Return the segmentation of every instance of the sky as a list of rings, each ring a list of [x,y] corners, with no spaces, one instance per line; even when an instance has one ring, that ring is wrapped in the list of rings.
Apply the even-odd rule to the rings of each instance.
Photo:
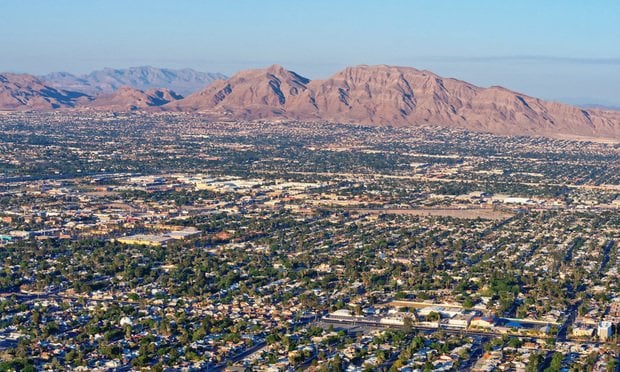
[[[620,1],[616,0],[451,0],[227,0],[222,1],[200,0],[0,0],[0,71],[42,74],[60,70],[80,74],[105,67],[121,68],[146,65],[173,68],[190,67],[201,71],[220,72],[230,75],[242,69],[263,67],[276,63],[310,78],[326,78],[346,66],[364,64],[383,64],[409,66],[430,70],[443,76],[459,78],[482,86],[500,85],[529,95],[572,103],[620,106]]]

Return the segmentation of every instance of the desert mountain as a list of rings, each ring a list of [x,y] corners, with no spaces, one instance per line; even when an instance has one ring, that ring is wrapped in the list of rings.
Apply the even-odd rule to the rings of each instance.
[[[183,97],[167,89],[152,89],[145,91],[140,90],[130,87],[121,87],[113,92],[96,96],[92,101],[83,103],[80,107],[86,107],[99,110],[120,111],[128,111],[160,106],[173,101],[179,100]]]
[[[210,110],[233,115],[231,116],[249,119],[283,117],[289,117],[285,112],[293,108],[293,102],[308,89],[307,85],[310,80],[280,66],[275,65],[266,69],[246,70],[238,73],[229,79],[216,81],[203,90],[191,95],[180,101],[168,105],[168,107],[183,110]],[[300,116],[305,108],[303,104],[294,105]],[[304,97],[299,103],[305,103],[308,97]]]
[[[325,80],[310,80],[280,66],[275,65],[265,69],[242,71],[228,79],[216,81],[203,90],[193,94],[182,100],[165,105],[166,110],[202,111],[223,117],[250,119],[273,119],[282,118],[306,120],[321,120],[351,123],[400,126],[434,124],[503,134],[540,135],[571,135],[620,138],[620,112],[579,108],[564,104],[549,102],[495,86],[485,88],[455,79],[441,77],[433,73],[408,67],[380,66],[363,66],[349,67]]]
[[[31,75],[25,74],[2,73],[0,76],[0,110],[46,110],[67,107],[74,107],[79,101],[88,101],[89,97],[82,93],[57,89],[48,85],[47,83]]]
[[[50,86],[61,89],[83,92],[90,95],[96,95],[104,93],[110,93],[122,87],[127,86],[142,90],[147,90],[153,88],[165,88],[186,95],[202,89],[217,79],[226,79],[224,75],[217,73],[208,73],[196,71],[188,68],[178,70],[143,66],[124,69],[117,69],[107,68],[78,76],[65,72],[55,72],[40,77],[49,82]]]

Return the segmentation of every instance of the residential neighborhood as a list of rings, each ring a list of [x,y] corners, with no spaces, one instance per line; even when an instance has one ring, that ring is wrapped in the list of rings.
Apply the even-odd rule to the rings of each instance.
[[[620,359],[620,153],[617,146],[604,143],[492,135],[438,127],[394,128],[296,122],[213,122],[195,114],[89,113],[3,113],[0,146],[0,353],[0,370],[312,370],[319,371],[578,370],[615,371]]]

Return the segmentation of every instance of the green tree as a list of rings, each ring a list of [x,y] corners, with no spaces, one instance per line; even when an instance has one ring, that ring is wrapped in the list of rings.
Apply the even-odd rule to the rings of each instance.
[[[558,372],[560,369],[562,365],[563,358],[564,358],[563,354],[559,352],[555,352],[552,357],[550,364],[550,366],[544,371],[549,372]]]
[[[528,372],[537,372],[539,368],[540,364],[543,360],[542,355],[537,353],[532,353],[529,358],[527,363],[526,370]]]

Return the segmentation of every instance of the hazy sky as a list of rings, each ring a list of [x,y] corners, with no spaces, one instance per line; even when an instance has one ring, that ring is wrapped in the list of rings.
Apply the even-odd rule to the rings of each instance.
[[[483,86],[500,85],[532,95],[571,102],[620,105],[620,0],[466,0],[441,1],[339,0],[225,0],[217,1],[161,0],[0,0],[0,71],[27,72],[39,74],[55,71],[82,73],[105,67],[125,67],[143,65],[174,68],[191,67],[200,70],[231,74],[241,69],[261,67],[277,63],[311,78],[327,77],[347,65],[366,64],[394,64],[428,69],[444,76],[456,77]]]

